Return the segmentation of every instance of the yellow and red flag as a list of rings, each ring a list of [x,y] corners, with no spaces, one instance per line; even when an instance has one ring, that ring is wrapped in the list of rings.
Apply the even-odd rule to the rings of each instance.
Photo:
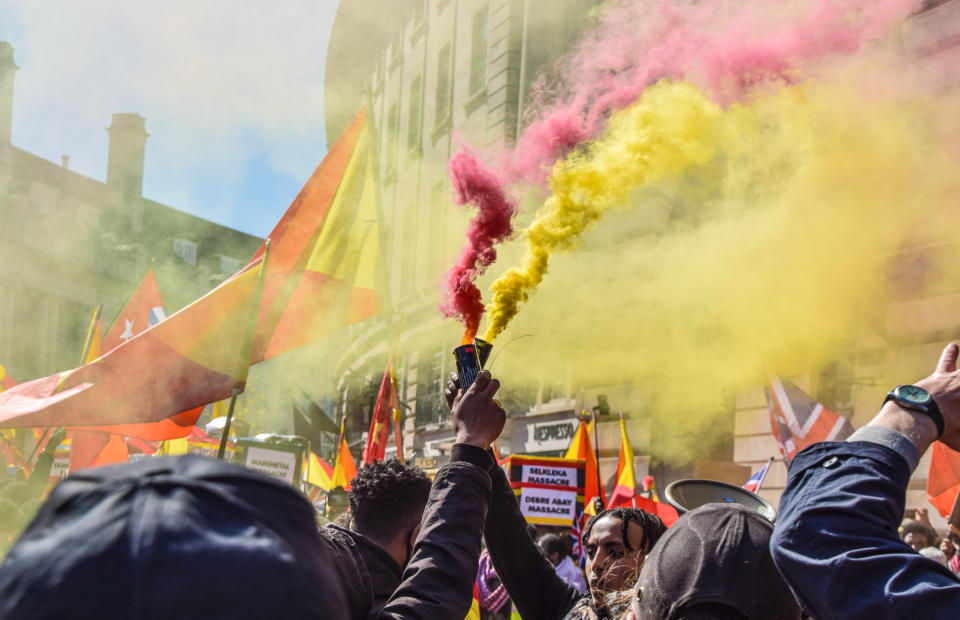
[[[621,507],[630,507],[639,508],[651,514],[658,516],[668,527],[674,523],[679,516],[676,510],[668,504],[638,495],[636,491],[636,481],[634,465],[634,454],[625,425],[625,420],[621,416],[620,421],[621,441],[616,480],[616,486],[606,507],[609,509]]]
[[[634,453],[626,429],[624,420],[621,416],[620,421],[621,440],[616,478],[616,484],[607,507],[612,508],[623,506],[634,506],[636,496],[636,482],[634,466]]]
[[[372,136],[364,107],[338,139],[269,236],[271,243],[271,259],[268,266],[252,359],[256,363],[311,343],[351,323],[368,318],[380,310],[382,304],[378,297],[381,257],[380,241],[381,219],[372,154]],[[254,256],[254,260],[264,252],[262,246]]]
[[[371,418],[370,427],[362,460],[362,464],[371,464],[384,458],[391,420],[396,409],[396,395],[391,371],[388,363],[383,376]]]
[[[12,427],[116,425],[155,422],[229,396],[235,387],[241,389],[245,385],[252,346],[252,331],[262,291],[262,261],[257,261],[197,301],[94,361],[79,368],[22,384],[0,393],[0,425]]]
[[[311,451],[305,461],[306,482],[325,491],[330,491],[333,487],[332,481],[335,469]]]
[[[479,601],[479,595],[478,586],[475,580],[470,608],[464,620],[481,620],[481,611]]]
[[[604,490],[598,483],[597,458],[591,440],[586,422],[582,418],[579,426],[564,457],[568,459],[579,459],[585,461],[585,472],[584,505],[588,507],[592,506],[592,498],[600,496],[602,502],[606,505]]]
[[[335,463],[331,480],[331,488],[341,487],[345,490],[349,491],[351,487],[351,482],[357,473],[356,465],[350,452],[345,436],[345,426],[343,420],[342,422]]]

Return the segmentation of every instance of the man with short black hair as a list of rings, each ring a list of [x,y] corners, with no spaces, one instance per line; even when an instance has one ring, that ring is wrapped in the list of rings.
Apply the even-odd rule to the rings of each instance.
[[[393,458],[363,466],[352,481],[349,496],[351,519],[349,530],[332,524],[326,527],[338,530],[352,540],[360,556],[370,582],[372,597],[371,614],[375,616],[380,611],[400,583],[403,570],[411,556],[431,487],[431,481],[421,469]]]

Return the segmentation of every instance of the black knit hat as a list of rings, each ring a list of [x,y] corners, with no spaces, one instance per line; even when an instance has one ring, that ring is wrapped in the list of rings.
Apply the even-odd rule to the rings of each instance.
[[[737,504],[710,503],[684,514],[659,541],[647,558],[637,583],[633,607],[638,619],[733,618],[748,620],[795,620],[800,618],[800,609],[774,564],[768,547],[774,526],[759,513]]]
[[[245,468],[195,456],[147,459],[138,463],[104,467],[79,472],[58,485],[0,566],[0,618],[53,618],[347,618],[352,614],[331,557],[336,554],[318,534],[312,506],[289,486]]]

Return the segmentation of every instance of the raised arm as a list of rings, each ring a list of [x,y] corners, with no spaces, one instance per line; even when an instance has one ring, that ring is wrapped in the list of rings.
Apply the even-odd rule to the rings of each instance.
[[[832,618],[875,620],[890,617],[943,619],[956,617],[960,604],[960,581],[945,567],[914,552],[898,538],[897,529],[904,512],[905,490],[920,457],[940,433],[935,415],[900,405],[896,400],[889,400],[870,424],[856,432],[846,443],[817,443],[798,454],[791,465],[771,548],[777,567],[809,615],[824,620]],[[956,370],[958,347],[953,343],[945,349],[934,374],[915,384],[931,395],[943,420],[944,433],[940,439],[955,449],[960,443],[960,374]]]
[[[492,495],[484,533],[484,538],[498,577],[507,591],[521,616],[526,620],[554,620],[563,617],[583,595],[562,580],[526,531],[526,521],[522,515],[515,495],[502,469],[497,467],[491,472],[492,482]],[[460,387],[457,374],[452,372],[445,391],[448,406],[453,406]]]
[[[486,544],[498,576],[524,620],[557,620],[563,617],[583,595],[562,580],[526,531],[526,522],[520,511],[520,507],[505,475],[499,467],[492,472],[493,491],[484,534]]]
[[[459,619],[465,617],[471,604],[474,584],[478,567],[482,534],[491,492],[490,472],[497,467],[487,452],[492,441],[498,437],[505,423],[505,412],[493,398],[499,388],[500,383],[484,370],[466,393],[456,397],[451,416],[457,440],[451,451],[451,461],[439,471],[434,481],[411,559],[404,572],[401,584],[377,617],[384,619]]]

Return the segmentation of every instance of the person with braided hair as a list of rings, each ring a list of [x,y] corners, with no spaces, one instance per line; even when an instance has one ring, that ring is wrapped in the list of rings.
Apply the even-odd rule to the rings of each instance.
[[[626,611],[630,601],[631,591],[646,557],[666,528],[659,518],[636,508],[621,508],[601,512],[588,524],[582,540],[587,551],[586,569],[589,589],[588,595],[583,595],[560,578],[526,529],[526,523],[515,495],[502,469],[496,466],[491,472],[492,492],[483,532],[483,536],[495,570],[523,620],[601,620],[613,618]],[[451,373],[446,392],[448,406],[453,406],[455,396],[460,389],[457,373]]]
[[[563,581],[543,555],[537,552],[529,537],[522,529],[523,518],[515,499],[506,481],[494,472],[494,495],[491,502],[484,534],[491,557],[502,581],[521,616],[526,620],[569,620],[614,618],[626,610],[631,598],[631,590],[649,553],[666,529],[658,517],[636,508],[618,508],[601,512],[588,523],[582,538],[587,557],[586,571],[589,591],[585,595]]]

